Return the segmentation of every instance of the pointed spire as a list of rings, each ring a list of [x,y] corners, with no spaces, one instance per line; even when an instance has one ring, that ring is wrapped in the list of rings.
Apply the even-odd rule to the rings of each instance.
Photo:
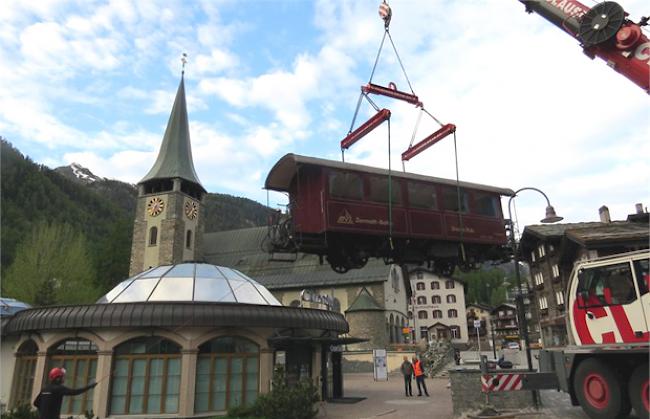
[[[194,168],[191,148],[188,119],[184,83],[184,65],[186,61],[184,54],[183,59],[183,71],[173,106],[157,159],[149,172],[139,183],[141,184],[150,180],[157,179],[167,179],[180,178],[196,184],[205,192],[205,190],[201,184]]]

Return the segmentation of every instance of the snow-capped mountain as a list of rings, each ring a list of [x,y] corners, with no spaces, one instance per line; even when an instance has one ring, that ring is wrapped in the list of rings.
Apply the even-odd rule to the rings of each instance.
[[[70,178],[71,177],[82,182],[86,184],[97,182],[95,181],[106,180],[103,178],[95,175],[88,169],[84,167],[77,163],[72,163],[68,166],[58,167],[56,171],[65,175]]]

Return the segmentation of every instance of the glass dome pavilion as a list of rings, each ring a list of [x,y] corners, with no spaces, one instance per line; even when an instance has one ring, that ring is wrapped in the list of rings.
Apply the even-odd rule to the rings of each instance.
[[[282,305],[266,288],[254,280],[234,269],[203,263],[190,262],[173,265],[163,265],[145,271],[123,281],[98,300],[97,304],[114,303],[157,302],[167,301],[239,303],[278,306]]]

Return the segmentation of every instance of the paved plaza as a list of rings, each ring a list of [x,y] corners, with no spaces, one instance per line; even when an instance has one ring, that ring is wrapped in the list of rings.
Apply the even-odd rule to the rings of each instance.
[[[372,373],[345,373],[344,378],[344,393],[346,398],[365,397],[367,398],[355,403],[321,403],[318,419],[367,419],[371,418],[386,419],[418,419],[423,418],[449,419],[453,418],[451,392],[447,386],[448,378],[427,378],[426,382],[430,397],[404,397],[403,382],[401,375],[390,373],[388,381],[374,381]],[[518,413],[516,417],[524,419],[587,419],[581,408],[572,406],[568,395],[560,392],[552,391],[543,391],[541,395],[543,406],[538,412],[531,408],[520,411],[507,413]],[[414,383],[414,394],[418,394]]]

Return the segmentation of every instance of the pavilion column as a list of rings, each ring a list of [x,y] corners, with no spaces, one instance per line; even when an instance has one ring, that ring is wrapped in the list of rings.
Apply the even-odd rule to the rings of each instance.
[[[196,369],[198,353],[198,349],[183,349],[181,352],[182,356],[181,361],[181,373],[180,390],[179,409],[178,414],[182,417],[189,417],[193,415],[194,411],[195,393],[196,373]]]
[[[260,351],[259,390],[260,394],[265,394],[270,392],[272,379],[273,379],[274,359],[273,361],[274,350],[271,348],[267,348]]]
[[[94,389],[93,402],[92,408],[95,415],[99,418],[104,418],[108,416],[109,399],[111,380],[111,370],[113,351],[111,350],[101,350],[97,352],[98,359],[97,362],[96,377],[97,385]]]
[[[31,400],[34,400],[41,390],[44,385],[44,380],[47,376],[47,372],[44,371],[46,367],[47,351],[38,351],[37,354],[37,359],[35,368],[34,373],[34,378],[32,390],[32,395]]]

